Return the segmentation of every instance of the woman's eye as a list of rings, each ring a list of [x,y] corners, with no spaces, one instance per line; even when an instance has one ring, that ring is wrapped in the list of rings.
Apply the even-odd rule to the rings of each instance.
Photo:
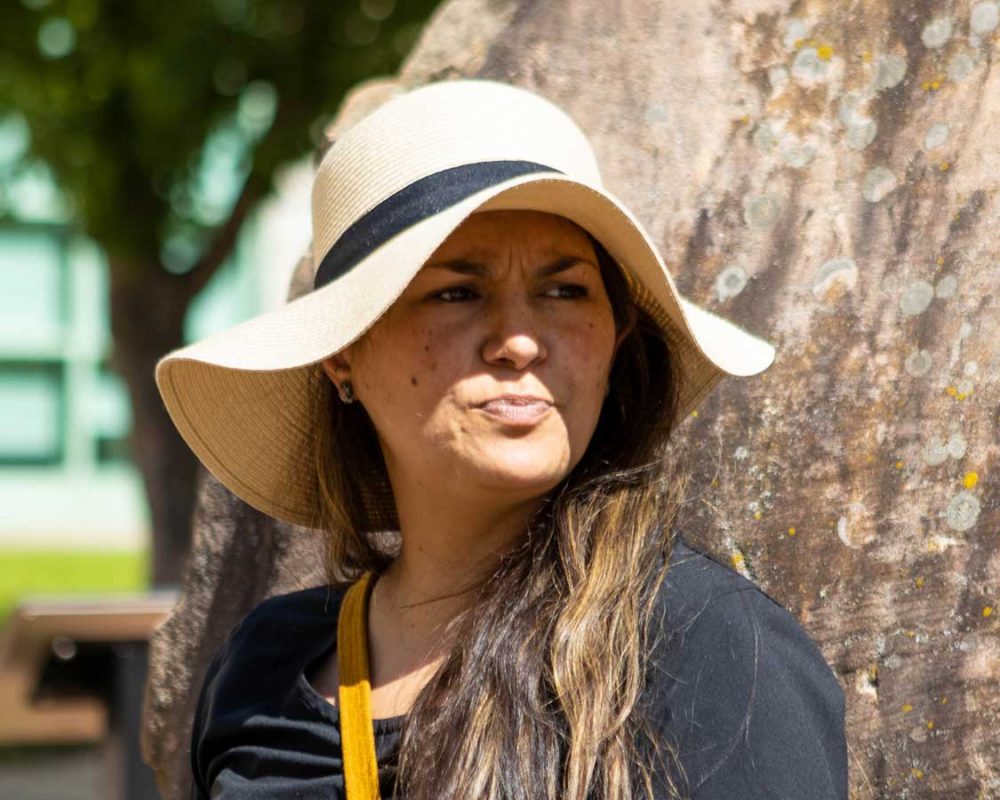
[[[566,284],[555,287],[551,291],[568,292],[570,298],[579,297],[583,297],[587,295],[587,288],[584,286],[572,284]]]
[[[474,294],[471,290],[466,287],[450,287],[437,292],[431,295],[432,298],[440,299],[446,302],[457,302],[453,297],[456,294],[460,296],[464,294]]]
[[[465,286],[457,286],[444,289],[432,294],[431,297],[446,302],[459,302],[465,299],[478,297],[477,293]],[[570,284],[563,284],[544,291],[546,296],[552,296],[552,292],[558,292],[562,296],[558,299],[570,299],[587,296],[588,291],[585,286]]]

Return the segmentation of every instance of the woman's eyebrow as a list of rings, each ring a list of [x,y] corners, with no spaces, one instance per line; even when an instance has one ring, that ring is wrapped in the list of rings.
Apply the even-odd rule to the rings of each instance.
[[[465,259],[459,258],[447,260],[426,265],[425,269],[444,269],[463,274],[485,277],[491,272],[490,268],[482,263],[472,261]],[[596,268],[592,261],[582,256],[566,255],[543,267],[538,271],[540,276],[545,277],[567,270],[579,263],[587,264]]]

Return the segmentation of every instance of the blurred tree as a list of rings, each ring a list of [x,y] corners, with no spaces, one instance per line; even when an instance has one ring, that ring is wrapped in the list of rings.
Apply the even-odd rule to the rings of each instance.
[[[318,149],[325,124],[348,88],[373,75],[395,72],[438,0],[411,0],[397,8],[394,0],[335,2],[314,0],[23,0],[7,4],[0,32],[0,110],[18,110],[30,127],[31,143],[24,160],[45,162],[67,197],[77,224],[104,249],[110,269],[112,364],[127,384],[133,407],[132,455],[144,479],[152,520],[154,585],[179,583],[188,549],[195,496],[196,461],[169,421],[152,380],[156,359],[181,344],[187,308],[232,252],[243,225],[258,203],[269,194],[277,167]]]

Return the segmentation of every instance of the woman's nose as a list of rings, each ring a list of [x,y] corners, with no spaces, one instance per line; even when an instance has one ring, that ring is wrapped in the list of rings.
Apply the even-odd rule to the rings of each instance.
[[[541,321],[526,299],[503,298],[489,303],[484,313],[486,336],[483,346],[483,358],[488,363],[504,363],[521,371],[536,360],[545,359],[547,352]]]

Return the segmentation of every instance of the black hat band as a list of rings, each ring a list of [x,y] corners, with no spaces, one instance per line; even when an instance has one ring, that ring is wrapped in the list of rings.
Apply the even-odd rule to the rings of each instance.
[[[363,215],[346,229],[322,259],[314,279],[314,289],[318,289],[344,275],[369,254],[388,240],[409,227],[446,209],[482,190],[521,175],[543,171],[565,174],[560,170],[535,162],[515,160],[501,160],[460,165],[443,170],[420,179],[398,191]]]

